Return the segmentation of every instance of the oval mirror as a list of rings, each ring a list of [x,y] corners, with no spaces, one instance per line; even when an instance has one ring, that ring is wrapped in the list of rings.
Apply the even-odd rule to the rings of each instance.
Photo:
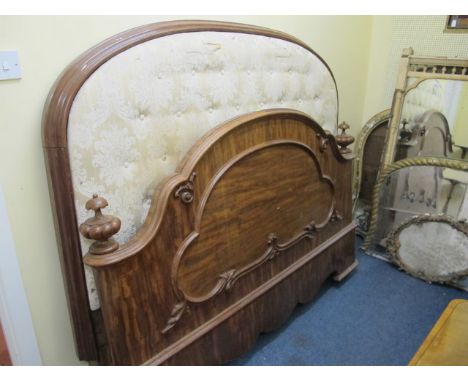
[[[468,225],[465,220],[456,221],[447,216],[433,215],[426,214],[414,217],[404,222],[388,235],[387,242],[387,250],[392,261],[410,274],[426,281],[433,282],[447,283],[464,276],[468,275]]]

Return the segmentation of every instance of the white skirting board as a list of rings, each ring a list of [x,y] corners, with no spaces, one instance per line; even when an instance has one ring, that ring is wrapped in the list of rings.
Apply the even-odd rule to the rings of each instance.
[[[3,328],[10,355],[13,365],[42,365],[40,354],[24,289],[21,275],[16,255],[14,243],[9,223],[5,201],[1,186],[0,187],[0,318]]]

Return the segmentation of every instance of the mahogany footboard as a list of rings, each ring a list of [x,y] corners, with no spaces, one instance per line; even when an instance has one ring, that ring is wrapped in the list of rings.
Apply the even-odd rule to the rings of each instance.
[[[327,133],[305,114],[285,109],[276,109],[248,114],[230,121],[209,132],[189,152],[173,177],[169,178],[157,188],[145,223],[132,240],[117,249],[104,250],[105,254],[87,254],[84,262],[93,268],[100,298],[105,331],[111,355],[111,363],[119,365],[158,364],[176,365],[222,364],[246,352],[254,343],[259,333],[276,329],[287,319],[296,304],[310,301],[328,277],[334,275],[339,280],[355,266],[354,243],[354,225],[351,214],[351,160],[340,153],[334,137]],[[104,247],[109,244],[103,236]]]

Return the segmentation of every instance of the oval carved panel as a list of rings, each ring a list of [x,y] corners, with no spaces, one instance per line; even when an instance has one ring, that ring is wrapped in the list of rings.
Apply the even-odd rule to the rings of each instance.
[[[192,302],[202,302],[214,296],[225,289],[229,290],[240,277],[275,257],[283,250],[290,247],[304,238],[313,235],[314,231],[323,227],[330,221],[339,217],[334,208],[334,190],[333,181],[324,175],[314,154],[308,147],[299,142],[291,141],[273,141],[252,148],[234,158],[220,169],[202,195],[195,225],[195,231],[183,242],[175,260],[173,269],[176,287],[183,295],[186,300]],[[297,195],[301,196],[310,203],[297,204]]]

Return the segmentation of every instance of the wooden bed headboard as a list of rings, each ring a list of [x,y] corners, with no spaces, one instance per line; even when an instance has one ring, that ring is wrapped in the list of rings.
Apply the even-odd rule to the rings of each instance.
[[[346,274],[354,264],[352,249],[354,225],[351,221],[351,165],[345,147],[351,141],[340,135],[341,153],[332,134],[323,130],[337,131],[338,98],[334,78],[325,62],[303,43],[283,33],[252,26],[222,22],[180,21],[143,26],[117,35],[90,49],[69,65],[53,86],[43,114],[43,141],[64,277],[79,358],[109,364],[222,363],[250,347],[259,332],[270,329],[284,319],[297,302],[307,300],[330,274]],[[243,339],[208,357],[197,357],[193,351],[223,339],[219,335],[234,335],[234,324],[254,319],[255,323]],[[311,279],[308,293],[303,290],[311,263],[322,270]],[[105,211],[119,218],[103,224],[100,209],[108,205]],[[86,238],[80,236],[78,226],[91,216],[94,209],[98,217],[80,229]],[[274,314],[265,314],[267,299]],[[277,286],[290,284],[288,292]],[[115,242],[106,241],[115,232]]]

